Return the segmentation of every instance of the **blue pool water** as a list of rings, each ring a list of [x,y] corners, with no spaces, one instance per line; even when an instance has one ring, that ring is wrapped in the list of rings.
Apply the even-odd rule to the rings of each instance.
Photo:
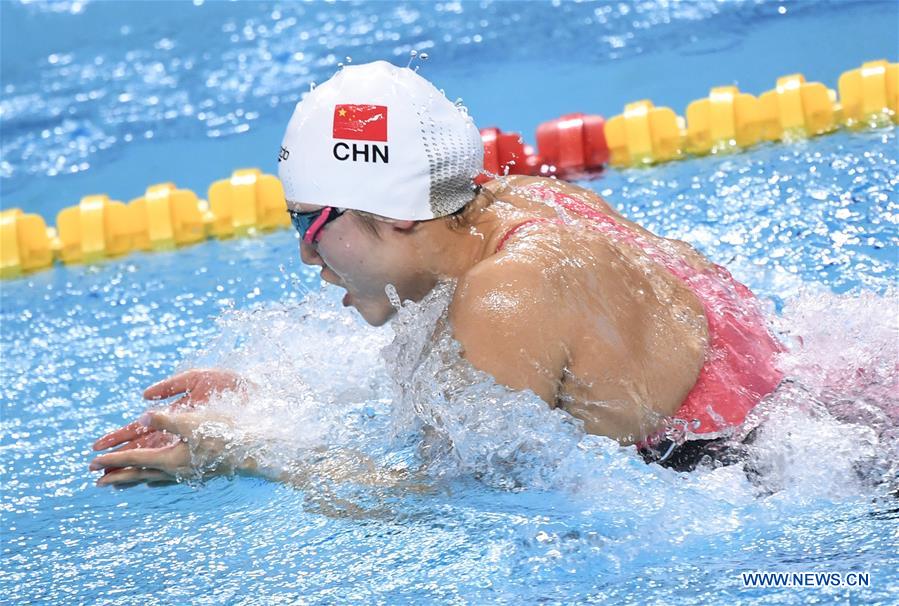
[[[469,393],[499,410],[489,432],[462,423],[451,436],[457,450],[425,457],[418,452],[419,429],[391,387],[407,371],[390,342],[421,337],[417,327],[441,302],[429,301],[403,310],[412,323],[369,329],[297,257],[295,236],[285,231],[245,240],[214,241],[173,253],[139,254],[94,266],[61,267],[1,284],[0,467],[1,603],[229,604],[382,603],[895,603],[899,590],[899,503],[894,496],[899,445],[897,230],[899,208],[896,130],[852,132],[639,170],[612,171],[584,185],[595,189],[625,214],[661,234],[690,242],[770,301],[773,324],[793,349],[783,362],[800,387],[783,392],[765,412],[772,420],[751,456],[768,471],[757,487],[736,466],[681,474],[642,464],[632,450],[582,435],[563,418],[479,384]],[[834,88],[839,73],[874,58],[898,59],[895,2],[645,2],[616,3],[147,3],[63,2],[2,4],[0,205],[53,216],[85,195],[102,191],[127,202],[150,184],[170,180],[199,192],[237,167],[256,166],[272,173],[283,127],[299,95],[334,72],[338,60],[407,62],[410,49],[430,53],[420,72],[467,105],[479,126],[495,125],[531,136],[539,122],[572,110],[616,114],[626,102],[648,97],[679,112],[714,85],[733,83],[754,94],[772,88],[777,76],[799,71]],[[97,489],[87,466],[94,438],[142,412],[141,389],[174,371],[199,364],[229,366],[263,384],[250,409],[234,412],[278,441],[287,457],[313,447],[355,446],[392,469],[421,468],[425,487],[415,491],[376,490],[317,481],[303,490],[243,477],[157,488]],[[743,589],[739,574],[748,571],[869,572],[870,588]],[[531,447],[526,460],[486,456],[511,439]]]

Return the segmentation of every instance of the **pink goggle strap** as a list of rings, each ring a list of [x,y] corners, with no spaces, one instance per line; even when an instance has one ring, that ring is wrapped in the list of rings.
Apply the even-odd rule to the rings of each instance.
[[[332,209],[331,207],[326,207],[316,220],[315,220],[307,231],[304,237],[304,242],[310,245],[317,241],[317,236],[328,218]]]

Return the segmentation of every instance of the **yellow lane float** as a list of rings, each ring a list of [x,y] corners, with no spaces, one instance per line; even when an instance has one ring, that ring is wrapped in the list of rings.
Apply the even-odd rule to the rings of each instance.
[[[775,89],[763,93],[758,97],[762,116],[762,137],[767,140],[774,141],[799,137],[820,135],[830,131],[836,127],[834,106],[836,101],[836,94],[819,82],[808,83],[802,74],[792,74],[778,79]]]
[[[882,126],[888,122],[899,123],[899,64],[882,60],[864,63],[860,68],[845,72],[839,78],[838,87],[844,122],[850,127],[860,125]]]
[[[209,188],[208,194],[209,202],[208,209],[210,224],[210,235],[219,238],[251,234],[258,230],[267,230],[290,225],[289,217],[285,210],[283,187],[276,177],[262,173],[257,169],[235,170],[230,179],[216,181]]]
[[[67,263],[93,262],[104,258],[120,256],[134,249],[135,228],[131,210],[122,202],[111,200],[105,194],[84,196],[77,206],[66,208],[58,213],[56,222],[60,244],[59,257],[62,262]]]
[[[683,121],[671,109],[664,107],[656,107],[647,99],[626,105],[623,114],[612,117],[605,124],[606,141],[609,147],[611,164],[615,166],[641,165],[667,161],[680,158],[683,153]]]
[[[760,141],[762,128],[762,114],[758,100],[750,94],[742,93],[734,86],[724,86],[711,89],[709,97],[692,102],[687,106],[686,117],[687,130],[686,139],[687,151],[693,154],[707,154],[750,147]]]
[[[10,278],[19,276],[24,273],[49,267],[53,262],[54,257],[53,242],[55,235],[53,228],[47,228],[43,218],[35,214],[24,214],[21,209],[14,208],[0,212],[0,278]]]
[[[134,235],[134,248],[142,250],[167,250],[200,242],[206,239],[206,230],[204,218],[198,198],[194,192],[184,189],[178,189],[174,183],[167,182],[150,186],[143,196],[131,200],[128,205],[132,214],[130,218]]]
[[[818,82],[807,82],[802,73],[779,77],[774,88],[755,97],[729,85],[712,88],[708,97],[691,102],[686,109],[686,120],[667,107],[656,107],[648,99],[626,105],[623,113],[603,122],[601,116],[585,116],[581,121],[588,119],[591,130],[573,143],[561,136],[560,119],[566,128],[573,125],[573,113],[537,129],[545,144],[534,154],[532,146],[521,146],[527,157],[516,161],[516,173],[541,174],[547,160],[561,178],[597,168],[594,160],[605,156],[607,143],[610,164],[620,167],[643,166],[703,154],[742,150],[762,141],[779,141],[828,133],[843,125],[855,128],[864,126],[883,127],[899,123],[899,64],[877,59],[842,74],[838,80],[839,102],[836,93]],[[213,182],[207,192],[208,203],[189,190],[179,189],[172,183],[153,184],[142,196],[124,204],[103,194],[85,195],[77,205],[59,212],[54,230],[39,216],[14,208],[0,212],[0,278],[10,278],[51,266],[55,258],[65,263],[89,262],[123,255],[133,250],[169,250],[209,239],[249,235],[289,225],[282,185],[277,178],[254,168],[235,170],[229,178]],[[564,155],[574,150],[578,154],[572,159]]]

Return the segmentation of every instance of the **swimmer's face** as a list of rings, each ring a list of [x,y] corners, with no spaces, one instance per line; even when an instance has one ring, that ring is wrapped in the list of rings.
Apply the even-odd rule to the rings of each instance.
[[[300,257],[305,264],[322,266],[321,279],[347,289],[344,304],[354,306],[369,324],[380,327],[396,312],[386,295],[385,288],[388,283],[394,285],[402,299],[418,300],[433,287],[416,268],[417,253],[408,232],[416,225],[414,221],[377,222],[378,236],[373,235],[356,213],[349,211],[324,226],[315,243],[300,242]],[[318,211],[322,206],[288,203],[288,208],[300,212]]]

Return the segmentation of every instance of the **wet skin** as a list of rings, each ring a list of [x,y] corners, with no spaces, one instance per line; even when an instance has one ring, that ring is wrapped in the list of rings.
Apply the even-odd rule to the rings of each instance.
[[[585,430],[631,444],[659,428],[665,416],[673,415],[695,382],[704,360],[709,335],[700,302],[681,282],[635,247],[616,243],[579,223],[544,222],[514,233],[497,253],[500,238],[511,228],[530,218],[560,219],[556,211],[533,194],[528,185],[541,184],[567,192],[652,241],[666,245],[697,268],[708,267],[710,263],[685,243],[661,239],[619,216],[594,192],[557,180],[518,176],[497,179],[484,186],[497,200],[487,206],[480,196],[468,227],[452,230],[445,219],[417,221],[378,220],[376,237],[353,210],[326,224],[316,244],[300,243],[302,262],[321,267],[321,279],[346,289],[345,304],[353,306],[370,325],[380,326],[396,313],[384,290],[391,283],[402,299],[421,300],[440,280],[453,279],[458,283],[448,312],[454,336],[462,345],[464,357],[502,384],[517,390],[530,389],[553,407],[560,407],[584,421]],[[133,440],[147,438],[134,432],[132,424],[97,441],[99,449],[119,445],[133,449]],[[93,467],[107,469],[128,466],[131,459],[111,453],[97,458]],[[304,213],[321,207],[288,201],[288,208]],[[157,472],[150,453],[137,464]],[[157,423],[177,428],[166,416]],[[185,386],[174,381],[165,393]],[[140,474],[130,473],[130,481],[142,481]],[[167,470],[184,461],[166,461]],[[218,377],[225,389],[231,381]]]

